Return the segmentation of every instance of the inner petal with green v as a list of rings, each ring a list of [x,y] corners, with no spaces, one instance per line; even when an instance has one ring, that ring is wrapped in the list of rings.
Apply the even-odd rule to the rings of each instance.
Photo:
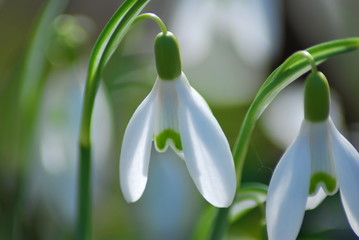
[[[310,134],[311,158],[311,179],[309,193],[313,194],[317,192],[321,186],[327,195],[332,195],[336,192],[338,188],[338,184],[336,180],[336,172],[331,151],[329,146],[331,145],[329,138],[328,124],[327,120],[322,122],[310,122]]]
[[[177,79],[171,81],[159,79],[156,83],[158,93],[156,98],[155,123],[153,137],[155,144],[156,150],[159,152],[165,152],[169,145],[176,153],[182,153],[182,146],[179,128],[178,125],[178,96],[175,82]]]
[[[155,142],[157,150],[161,151],[165,151],[166,150],[166,146],[169,145],[173,147],[171,148],[175,147],[176,150],[181,151],[183,150],[180,135],[179,133],[172,129],[166,129],[156,136],[155,137]]]
[[[325,172],[315,172],[311,177],[309,193],[313,195],[321,184],[328,194],[333,194],[336,192],[337,188],[337,183],[336,178]]]

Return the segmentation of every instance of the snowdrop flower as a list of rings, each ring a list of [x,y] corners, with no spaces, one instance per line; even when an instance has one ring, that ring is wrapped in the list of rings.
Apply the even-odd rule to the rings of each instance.
[[[175,36],[169,32],[158,34],[155,43],[155,52],[158,77],[153,88],[149,94],[136,110],[127,127],[123,140],[120,161],[120,183],[125,199],[129,202],[136,202],[143,193],[147,182],[148,170],[150,160],[152,141],[157,152],[166,152],[169,146],[184,159],[190,174],[196,186],[205,199],[216,207],[227,207],[232,203],[236,188],[236,180],[233,160],[228,143],[224,134],[204,99],[190,86],[186,77],[182,72],[179,49]]]
[[[282,157],[275,170],[269,186],[266,210],[268,238],[278,240],[287,240],[296,239],[302,222],[305,210],[314,208],[319,205],[326,196],[335,194],[339,188],[343,205],[349,222],[355,233],[359,236],[359,156],[357,151],[341,134],[334,125],[329,115],[329,88],[326,78],[322,73],[315,71],[308,76],[306,81],[304,102],[305,116],[298,136]]]

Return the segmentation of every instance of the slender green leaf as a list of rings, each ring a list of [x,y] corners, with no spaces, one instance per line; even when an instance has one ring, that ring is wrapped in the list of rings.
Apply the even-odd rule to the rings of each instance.
[[[197,240],[218,239],[222,239],[223,235],[225,235],[230,226],[239,220],[240,220],[250,212],[258,207],[263,207],[263,203],[265,202],[267,193],[267,186],[263,184],[259,183],[246,183],[239,189],[237,191],[235,199],[231,207],[229,208],[222,208],[218,209],[210,205],[204,212],[201,217],[196,226],[195,233],[192,239]]]
[[[115,30],[118,26],[123,18],[126,12],[128,12],[131,7],[135,4],[136,0],[128,0],[123,3],[114,14],[106,25],[105,27],[98,38],[93,48],[90,59],[88,70],[88,79],[94,79],[94,77],[100,66],[101,59],[109,41]]]
[[[122,39],[138,15],[149,1],[150,0],[127,0],[118,9],[105,27],[99,37],[93,49],[90,60],[85,91],[80,137],[80,141],[82,145],[86,146],[90,145],[90,127],[91,119],[95,98],[100,81],[102,71],[108,61]]]
[[[44,7],[39,16],[32,32],[31,38],[26,50],[20,72],[19,81],[19,90],[17,114],[14,123],[14,133],[17,150],[15,155],[19,165],[18,168],[17,179],[15,180],[16,188],[12,209],[11,216],[8,220],[12,227],[7,227],[7,231],[4,235],[10,234],[7,239],[19,239],[25,236],[21,236],[22,230],[21,218],[24,210],[23,203],[25,199],[24,194],[26,190],[26,174],[29,168],[29,149],[39,105],[43,92],[45,80],[50,67],[46,59],[46,47],[55,33],[52,27],[53,20],[65,10],[68,0],[49,0]]]
[[[46,57],[45,55],[46,47],[54,34],[52,23],[55,17],[63,11],[67,4],[68,0],[52,0],[47,3],[37,22],[36,26],[32,34],[31,38],[24,60],[23,67],[21,71],[21,76],[20,103],[23,108],[29,106],[29,101],[39,95],[39,87],[45,71],[46,65]]]
[[[193,240],[208,240],[210,237],[211,229],[213,226],[214,222],[217,212],[218,212],[216,208],[212,206],[208,206],[203,212],[196,224],[196,227],[194,233],[192,237]]]
[[[230,209],[229,218],[230,216],[230,222],[233,223],[233,222],[238,220],[243,216],[253,209],[257,207],[262,205],[266,200],[267,192],[268,187],[266,185],[258,183],[248,183],[244,185],[237,191],[237,193],[235,199]]]

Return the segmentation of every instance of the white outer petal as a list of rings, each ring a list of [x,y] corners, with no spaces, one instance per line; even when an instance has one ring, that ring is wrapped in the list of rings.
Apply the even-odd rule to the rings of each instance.
[[[157,85],[156,83],[151,92],[138,107],[132,117],[127,127],[125,132],[121,150],[120,163],[120,183],[122,191],[127,202],[135,202],[142,196],[147,182],[148,168],[150,157],[154,124],[155,99],[157,92]]]
[[[331,120],[329,120],[330,124],[331,136],[333,152],[334,160],[337,173],[337,177],[339,180],[340,192],[343,205],[349,222],[356,235],[359,236],[359,156],[358,152],[340,133],[336,128]]]
[[[217,121],[214,117],[205,101],[194,89],[190,87],[184,74],[182,74],[180,81],[177,82],[177,86],[179,98],[179,125],[185,161],[190,174],[198,189],[206,200],[216,207],[228,207],[232,202],[234,198],[236,187],[236,181],[234,164],[229,145],[225,136]]]
[[[275,170],[269,186],[267,198],[266,212],[268,236],[270,240],[287,240],[296,239],[302,222],[309,190],[310,178],[310,154],[308,137],[308,125],[303,121],[300,133],[297,138],[284,154],[280,160],[278,165]]]

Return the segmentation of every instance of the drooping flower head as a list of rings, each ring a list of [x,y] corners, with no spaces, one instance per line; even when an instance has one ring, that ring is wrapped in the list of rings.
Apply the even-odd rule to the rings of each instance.
[[[125,199],[129,202],[135,202],[142,196],[147,182],[148,170],[151,148],[153,143],[157,152],[167,152],[169,147],[184,159],[190,174],[196,186],[205,199],[215,206],[220,207],[227,207],[232,203],[236,188],[236,180],[233,160],[228,143],[224,134],[204,99],[190,86],[186,77],[181,70],[181,62],[178,44],[174,35],[168,32],[158,34],[155,41],[155,54],[158,77],[150,93],[135,111],[126,129],[122,145],[120,160],[120,183]]]
[[[340,188],[341,199],[349,222],[355,233],[359,236],[359,155],[357,151],[337,130],[329,116],[330,107],[328,82],[322,73],[314,71],[306,78],[304,102],[305,116],[298,136],[282,157],[274,172],[269,186],[266,211],[268,235],[269,239],[282,240],[296,239],[303,219],[305,210],[313,209],[319,205],[327,195],[334,195]]]

